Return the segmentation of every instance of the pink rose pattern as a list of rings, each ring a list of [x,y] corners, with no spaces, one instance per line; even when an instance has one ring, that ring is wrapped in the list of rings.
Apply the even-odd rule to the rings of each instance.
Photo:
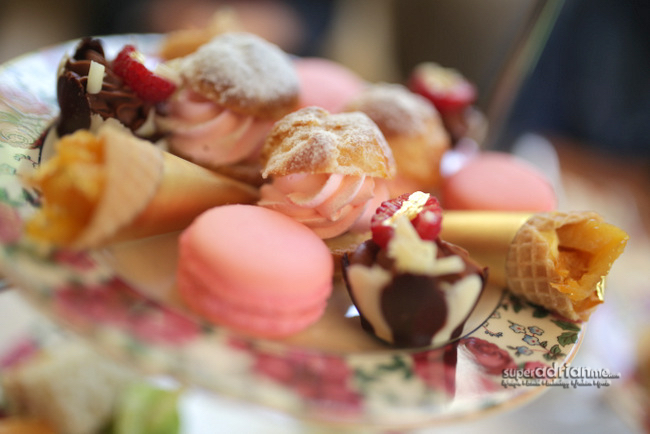
[[[57,263],[68,266],[79,271],[91,270],[95,266],[94,262],[86,252],[60,249],[62,250],[56,250],[53,254],[53,260]]]
[[[413,368],[415,375],[421,379],[426,384],[429,389],[442,391],[449,396],[454,396],[456,386],[455,381],[458,356],[458,342],[447,345],[442,349],[417,353],[413,355]]]
[[[4,202],[0,202],[0,243],[9,245],[15,243],[20,239],[22,232],[22,222],[16,209]]]
[[[471,355],[484,372],[490,375],[496,375],[501,376],[504,370],[509,369],[516,369],[516,364],[508,352],[502,349],[498,345],[476,337],[470,337],[461,340],[461,345],[468,350]]]
[[[36,340],[30,336],[26,336],[9,349],[10,350],[0,358],[0,370],[6,370],[15,367],[28,360],[40,350],[40,346]]]
[[[309,401],[311,406],[330,412],[353,414],[361,410],[362,397],[359,392],[355,391],[351,383],[354,373],[342,358],[338,357],[304,352],[299,350],[291,350],[284,354],[256,353],[253,371],[292,390],[305,400]]]
[[[566,356],[565,347],[572,345],[577,341],[581,326],[579,322],[569,321],[538,306],[528,305],[513,295],[509,295],[504,299],[502,304],[499,308],[481,327],[486,339],[479,338],[476,333],[460,340],[460,346],[472,359],[483,375],[483,379],[491,379],[493,385],[499,384],[506,370],[513,372],[517,370],[529,372],[538,378],[543,378],[555,361],[562,361]],[[545,318],[559,327],[562,332],[554,337],[557,343],[544,339],[545,330],[535,324],[529,325],[521,324],[508,320],[509,338],[521,338],[518,345],[504,345],[498,341],[505,336],[503,331],[496,333],[491,329],[490,324],[492,320],[500,321],[502,311],[511,309],[515,314],[527,307],[533,309],[532,314],[533,320]],[[545,362],[537,360],[524,360],[540,355]],[[482,387],[490,389],[489,382],[484,382]],[[502,325],[499,330],[505,330]]]
[[[532,355],[542,352],[552,361],[552,352],[546,348],[547,341],[539,339],[532,341],[526,336],[542,337],[545,331],[537,326],[525,326],[513,323],[508,327],[510,336],[523,336],[521,346],[501,346],[498,341],[504,336],[489,333],[489,322],[500,317],[494,314],[482,327],[487,339],[479,338],[477,332],[437,349],[406,354],[406,359],[394,366],[404,371],[404,378],[413,378],[427,386],[428,390],[438,394],[442,392],[449,400],[456,396],[457,361],[462,358],[470,358],[477,389],[487,394],[504,390],[500,384],[504,370],[524,369],[535,372],[547,365],[536,360],[528,360]],[[59,316],[88,329],[95,324],[115,327],[147,344],[180,345],[203,334],[201,325],[174,311],[151,301],[118,278],[114,278],[92,285],[76,285],[71,282],[53,292],[53,306]],[[365,397],[363,389],[359,387],[359,375],[368,375],[354,370],[343,357],[327,355],[286,348],[274,354],[257,348],[254,343],[245,339],[232,337],[230,346],[250,355],[254,361],[252,371],[277,383],[300,396],[312,411],[351,415],[362,414]],[[93,266],[86,257],[68,252],[58,252],[54,257],[71,267],[82,271]],[[566,329],[580,327],[576,323],[566,324],[558,320],[557,324]],[[506,299],[498,310],[512,308],[512,304]],[[376,371],[377,381],[381,381],[382,372]],[[556,339],[567,339],[566,331]]]
[[[540,362],[534,361],[525,362],[521,368],[522,371],[528,372],[532,374],[539,379],[543,379],[547,378],[545,374],[549,371],[546,369],[548,365]]]
[[[134,290],[119,279],[115,278],[92,287],[70,286],[58,289],[54,294],[54,308],[58,315],[70,322],[86,326],[97,324],[113,326],[129,333],[146,342],[154,344],[167,344],[172,345],[184,343],[200,334],[200,325],[186,317],[154,302]]]

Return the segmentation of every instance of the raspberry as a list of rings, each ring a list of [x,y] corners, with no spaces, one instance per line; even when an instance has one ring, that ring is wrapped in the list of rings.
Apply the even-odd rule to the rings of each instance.
[[[420,192],[416,192],[411,194],[405,194],[393,199],[383,202],[377,209],[371,220],[372,240],[381,247],[385,248],[393,235],[394,231],[396,216],[400,215],[406,215],[422,239],[432,241],[436,239],[440,233],[442,220],[442,209],[436,197]]]
[[[177,87],[173,82],[149,70],[138,58],[140,54],[133,45],[126,45],[117,55],[112,64],[113,71],[124,80],[124,81],[139,97],[148,102],[155,103],[163,101],[170,97]]]
[[[409,79],[408,86],[410,90],[430,100],[441,113],[463,109],[471,104],[476,100],[477,94],[476,87],[457,71],[450,68],[445,68],[437,64],[429,62],[425,62],[417,66],[413,71]]]

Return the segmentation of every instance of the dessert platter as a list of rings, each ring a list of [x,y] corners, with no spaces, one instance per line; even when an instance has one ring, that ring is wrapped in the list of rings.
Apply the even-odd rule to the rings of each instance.
[[[339,65],[322,59],[296,59],[254,35],[226,31],[171,59],[169,35],[122,35],[73,41],[25,55],[0,67],[0,267],[23,295],[59,324],[85,338],[101,352],[148,375],[170,376],[183,384],[278,409],[297,417],[333,424],[401,428],[424,426],[519,404],[540,393],[576,355],[589,315],[603,301],[604,277],[624,246],[628,236],[593,212],[557,212],[548,185],[509,157],[478,150],[462,154],[461,143],[483,127],[467,130],[478,114],[467,103],[473,91],[466,83],[441,97],[427,81],[437,73],[431,64],[414,74],[412,85],[367,84]],[[503,380],[515,372],[532,373],[538,387],[509,387]],[[454,154],[466,162],[452,174],[440,169],[444,157]],[[485,173],[511,174],[518,182],[503,187]],[[446,89],[454,89],[454,76],[446,78]],[[322,82],[337,76],[336,84]]]

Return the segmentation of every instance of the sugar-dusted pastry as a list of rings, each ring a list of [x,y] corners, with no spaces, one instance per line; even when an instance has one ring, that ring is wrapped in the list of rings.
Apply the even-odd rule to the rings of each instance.
[[[352,230],[362,233],[368,230],[372,212],[389,195],[384,181],[394,175],[395,165],[391,151],[381,132],[368,116],[360,112],[332,114],[321,108],[307,107],[291,113],[275,124],[266,141],[261,154],[262,176],[271,180],[261,188],[260,205],[279,211],[306,225],[324,239],[334,238]]]
[[[179,259],[177,277],[178,290],[182,298],[191,309],[213,322],[256,337],[279,338],[297,333],[317,321],[323,313],[332,289],[333,261],[329,250],[322,240],[305,226],[276,211],[252,205],[233,205],[214,208],[202,214],[182,233],[179,244]]]
[[[557,206],[557,195],[551,182],[542,172],[529,163],[509,153],[492,151],[485,151],[472,156],[459,170],[443,178],[440,197],[446,210],[493,210],[543,212],[555,210]]]
[[[167,132],[170,151],[182,157],[208,168],[218,168],[222,166],[245,162],[256,162],[260,148],[273,123],[294,109],[298,103],[299,81],[290,57],[278,47],[253,34],[245,33],[228,33],[218,36],[202,46],[195,52],[172,63],[180,76],[180,88],[166,106],[167,113],[156,120],[163,131]]]
[[[450,146],[450,138],[435,107],[426,99],[410,91],[402,85],[381,83],[369,86],[356,98],[348,103],[345,110],[364,112],[376,123],[384,135],[392,150],[397,166],[397,176],[391,184],[391,196],[394,197],[404,193],[420,190],[431,191],[437,188],[440,182],[440,164],[442,156]]]
[[[378,208],[372,223],[372,238],[361,245],[352,253],[344,256],[343,265],[344,276],[350,296],[359,312],[362,326],[368,331],[387,343],[402,347],[419,347],[441,345],[460,335],[462,327],[474,308],[485,285],[486,271],[471,259],[463,249],[440,239],[439,234],[442,221],[442,210],[434,196],[421,192],[416,192],[386,202]]]
[[[358,74],[341,64],[328,59],[315,57],[294,58],[296,70],[300,80],[300,96],[299,107],[317,106],[323,108],[331,113],[341,112],[347,104],[361,93],[367,84]]]
[[[230,32],[243,31],[243,27],[234,9],[226,6],[227,7],[219,7],[214,13],[206,26],[180,29],[169,32],[164,35],[159,51],[161,57],[168,60],[183,57],[192,53],[215,37],[221,34]]]
[[[214,206],[230,203],[253,202],[258,198],[258,190],[215,173],[159,149],[147,141],[138,138],[114,119],[109,119],[94,134],[87,130],[79,130],[63,137],[55,145],[56,154],[36,170],[27,181],[42,193],[42,205],[28,221],[26,227],[27,234],[33,239],[55,245],[76,248],[93,248],[118,240],[141,237],[181,230],[200,213]]]
[[[462,246],[478,261],[489,267],[491,283],[508,287],[515,294],[572,320],[587,320],[591,314],[604,300],[604,282],[613,263],[623,251],[629,236],[621,229],[607,222],[597,213],[584,211],[536,213],[481,211],[446,211],[441,235],[444,239]]]

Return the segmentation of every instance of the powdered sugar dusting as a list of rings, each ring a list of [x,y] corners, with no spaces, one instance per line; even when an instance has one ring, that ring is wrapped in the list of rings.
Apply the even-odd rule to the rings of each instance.
[[[440,123],[440,117],[434,106],[427,100],[409,90],[404,85],[396,84],[381,83],[370,86],[357,98],[346,107],[346,111],[361,111],[367,114],[380,128],[387,135],[395,135],[400,134],[416,136],[426,131],[428,123],[433,120]]]
[[[180,65],[182,79],[197,91],[231,109],[264,117],[281,117],[296,106],[299,90],[299,79],[289,56],[278,47],[255,35],[247,33],[228,33],[219,36],[184,58]]]
[[[293,173],[336,173],[350,175],[366,175],[385,178],[393,177],[395,165],[392,153],[381,131],[368,116],[360,112],[332,114],[319,107],[307,107],[292,113],[277,122],[268,136],[262,152],[263,172],[264,177],[271,175],[282,176]]]

